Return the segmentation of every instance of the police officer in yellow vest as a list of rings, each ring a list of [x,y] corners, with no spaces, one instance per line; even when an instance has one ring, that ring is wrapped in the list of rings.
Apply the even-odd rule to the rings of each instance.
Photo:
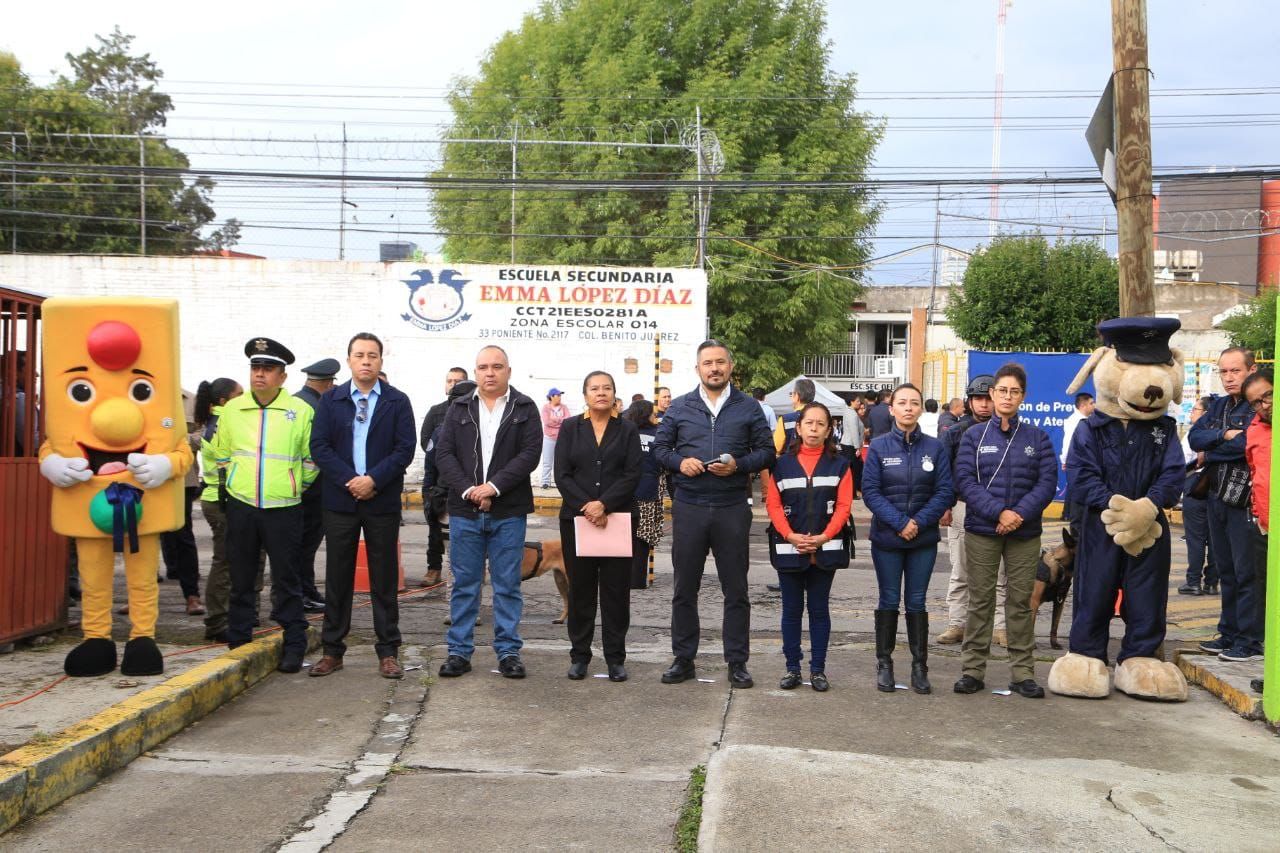
[[[315,479],[318,469],[311,460],[309,448],[313,409],[285,391],[286,366],[293,363],[294,355],[279,342],[263,337],[251,339],[244,348],[250,364],[250,392],[225,403],[212,444],[217,462],[226,466],[226,549],[232,579],[227,635],[231,649],[251,641],[256,599],[254,587],[260,549],[265,548],[271,563],[273,617],[284,630],[284,648],[278,669],[283,672],[299,672],[306,649],[306,627],[298,570],[303,531],[302,493]]]

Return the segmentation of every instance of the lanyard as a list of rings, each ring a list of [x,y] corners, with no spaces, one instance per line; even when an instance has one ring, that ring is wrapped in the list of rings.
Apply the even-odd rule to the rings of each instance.
[[[1015,428],[1006,445],[1004,453],[992,474],[985,488],[989,491],[991,486],[1003,465],[1019,429],[1021,425],[1020,420]],[[979,463],[979,453],[988,431],[990,424],[994,417],[986,422],[975,451],[975,473],[978,479],[979,484],[981,485],[981,479]]]

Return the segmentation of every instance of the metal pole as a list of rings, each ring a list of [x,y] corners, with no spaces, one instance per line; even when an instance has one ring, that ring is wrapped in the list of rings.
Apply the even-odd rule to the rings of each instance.
[[[347,161],[347,137],[345,121],[342,126],[341,163],[340,192],[340,217],[339,234],[340,238],[339,251],[339,260],[345,260],[345,218],[346,196],[346,185],[345,181]]]
[[[11,183],[12,201],[15,212],[18,208],[18,196],[16,167],[17,157],[16,135],[10,136],[11,146]],[[18,232],[18,225],[16,215],[15,217],[11,237],[11,252],[17,254]]]
[[[1152,164],[1146,0],[1112,0],[1113,60],[1117,147],[1116,151],[1119,278],[1120,316],[1152,316],[1155,310],[1154,289]]]
[[[696,165],[698,185],[697,194],[697,252],[699,267],[705,269],[706,244],[705,235],[706,221],[704,209],[702,181],[703,175],[703,162],[702,131],[700,106],[696,106],[695,111],[696,141]]]
[[[139,174],[140,198],[140,218],[139,222],[140,234],[140,251],[143,256],[147,255],[146,232],[146,197],[145,170],[146,166],[145,159],[145,142],[140,134],[138,137],[140,170]]]
[[[511,174],[512,182],[510,208],[510,260],[513,265],[516,261],[516,189],[517,167],[518,125],[518,121],[513,123],[511,146]]]
[[[940,205],[940,184],[935,187],[935,224],[933,242],[932,280],[926,318],[925,336],[927,345],[928,329],[931,323],[935,302],[935,296],[940,276],[940,224],[941,220]]]

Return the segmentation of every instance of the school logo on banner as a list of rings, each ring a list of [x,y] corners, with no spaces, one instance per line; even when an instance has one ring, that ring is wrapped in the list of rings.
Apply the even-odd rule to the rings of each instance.
[[[421,329],[428,331],[441,331],[451,329],[471,319],[470,313],[464,313],[465,301],[463,290],[469,280],[460,278],[457,270],[445,269],[440,271],[437,279],[430,270],[421,269],[413,272],[410,279],[402,280],[409,289],[409,313],[400,315],[402,319]]]

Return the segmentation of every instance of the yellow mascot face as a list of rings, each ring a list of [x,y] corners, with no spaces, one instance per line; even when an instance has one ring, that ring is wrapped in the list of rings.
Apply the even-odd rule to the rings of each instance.
[[[181,399],[178,340],[179,330],[178,304],[175,300],[140,298],[51,298],[43,304],[43,399],[48,443],[56,454],[87,459],[94,476],[84,483],[53,491],[53,528],[63,535],[82,537],[109,537],[92,519],[91,505],[113,481],[138,485],[125,467],[130,453],[159,454],[173,452],[186,438],[186,421]],[[182,480],[181,476],[146,491],[137,532],[145,534],[177,529],[183,525]]]

